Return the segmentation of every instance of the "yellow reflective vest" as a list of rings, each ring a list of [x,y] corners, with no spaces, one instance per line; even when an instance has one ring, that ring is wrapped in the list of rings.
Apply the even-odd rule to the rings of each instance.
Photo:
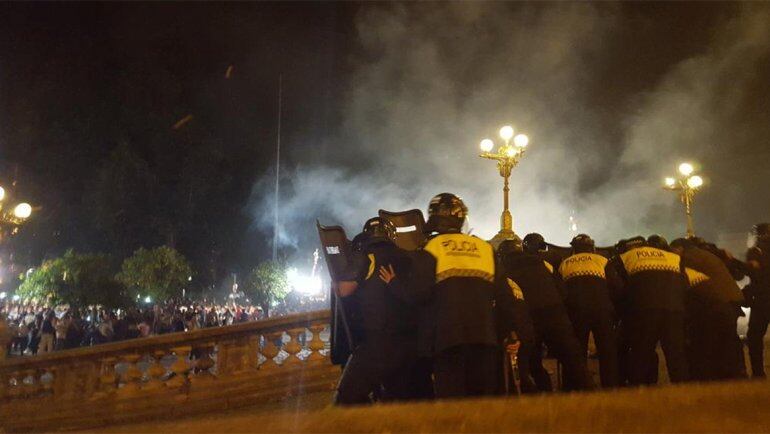
[[[428,252],[436,259],[436,284],[451,277],[475,277],[494,283],[495,269],[494,252],[492,246],[484,240],[464,234],[442,234],[431,239],[423,249]]]
[[[605,268],[608,262],[606,258],[600,255],[592,253],[579,253],[569,257],[562,261],[559,268],[559,273],[563,280],[568,280],[575,277],[584,276],[592,276],[606,279],[606,273]]]

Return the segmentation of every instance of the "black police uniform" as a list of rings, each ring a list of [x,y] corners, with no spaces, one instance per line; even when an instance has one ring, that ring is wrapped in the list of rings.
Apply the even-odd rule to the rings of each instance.
[[[608,286],[606,274],[615,270],[611,267],[607,267],[608,260],[603,256],[593,253],[577,253],[563,260],[560,265],[558,273],[564,283],[566,294],[565,304],[577,337],[582,347],[582,354],[586,356],[589,333],[593,333],[599,357],[601,383],[603,387],[616,387],[618,383],[618,352],[615,331],[615,315],[613,305]]]
[[[741,378],[746,376],[743,355],[743,346],[737,334],[736,323],[743,297],[728,268],[721,259],[708,251],[691,245],[685,245],[681,255],[692,290],[687,294],[686,316],[687,348],[690,379],[699,381]]]
[[[384,389],[383,399],[405,399],[409,397],[409,390],[405,378],[416,358],[416,347],[417,315],[409,297],[400,291],[401,287],[397,285],[388,285],[379,278],[379,267],[392,265],[397,275],[408,273],[409,262],[403,251],[390,242],[374,238],[371,242],[363,241],[361,250],[367,258],[365,269],[361,270],[356,291],[349,297],[354,298],[361,329],[359,341],[346,365],[338,386],[336,404],[357,404],[370,402],[369,394],[378,394],[381,385]]]
[[[552,391],[550,377],[543,367],[541,345],[545,343],[549,351],[563,364],[565,390],[583,390],[593,388],[593,383],[588,372],[585,358],[581,351],[580,345],[576,338],[557,286],[552,267],[536,255],[523,253],[505,257],[501,262],[500,278],[507,282],[511,287],[520,289],[530,312],[534,327],[536,343],[527,363],[522,357],[519,364],[522,392],[527,393],[535,392],[528,381],[529,374],[533,377],[539,391]]]
[[[749,274],[751,282],[744,290],[744,295],[748,304],[751,309],[749,319],[747,338],[752,371],[752,377],[765,378],[764,361],[764,339],[770,320],[770,242],[761,242],[748,251],[746,256],[747,262],[755,261],[759,265],[759,269],[749,268]]]
[[[446,398],[495,394],[498,389],[497,367],[499,362],[494,312],[495,289],[494,284],[495,265],[493,249],[487,242],[472,236],[457,233],[439,234],[430,239],[422,250],[415,252],[412,264],[413,269],[408,282],[412,294],[425,301],[420,324],[420,342],[421,356],[433,356],[435,394],[437,398]]]
[[[618,256],[614,263],[622,279],[622,291],[624,292],[626,311],[623,318],[626,336],[630,350],[629,355],[629,380],[631,384],[652,384],[658,379],[650,373],[657,372],[656,345],[660,342],[665,356],[669,377],[672,382],[683,382],[689,377],[685,353],[684,298],[688,283],[679,256],[673,253],[647,246],[640,246],[632,249]]]
[[[498,332],[498,338],[501,345],[501,351],[505,354],[503,369],[513,374],[509,355],[504,347],[505,343],[513,343],[510,339],[513,333],[520,346],[516,355],[520,381],[521,390],[533,391],[537,390],[530,375],[530,360],[536,344],[536,337],[532,320],[529,312],[529,308],[524,298],[522,289],[513,281],[507,278],[500,271],[503,267],[498,265],[497,270],[495,287],[497,292],[495,298],[495,310]],[[516,385],[513,382],[513,375],[511,375],[507,386],[509,390]],[[529,373],[521,376],[522,372]]]

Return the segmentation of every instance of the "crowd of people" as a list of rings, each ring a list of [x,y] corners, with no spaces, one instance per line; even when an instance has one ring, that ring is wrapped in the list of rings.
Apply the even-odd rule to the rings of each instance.
[[[657,384],[660,366],[656,348],[661,345],[670,382],[725,380],[747,378],[743,346],[735,325],[743,307],[752,307],[747,338],[753,378],[764,378],[763,343],[770,315],[770,253],[770,224],[755,225],[756,242],[744,262],[698,237],[679,238],[670,243],[660,235],[622,239],[613,248],[597,249],[593,238],[583,233],[574,238],[569,249],[552,246],[536,233],[503,241],[494,249],[487,241],[462,233],[468,209],[459,197],[445,192],[431,199],[422,247],[412,251],[398,247],[399,230],[387,218],[375,217],[366,222],[362,233],[354,238],[349,259],[333,270],[335,296],[332,359],[344,367],[335,400],[340,405],[367,403],[376,400],[447,398],[500,394],[510,391],[537,393],[554,391],[551,375],[542,365],[546,354],[557,359],[562,368],[562,389],[571,391]],[[593,336],[599,361],[599,385],[594,381],[587,364],[589,336]],[[751,281],[742,291],[736,282],[748,275]]]
[[[0,318],[5,318],[12,337],[7,349],[9,355],[32,355],[135,338],[221,326],[259,320],[265,317],[261,306],[243,305],[233,301],[225,304],[214,303],[207,300],[195,301],[187,299],[171,299],[161,303],[125,309],[107,309],[92,307],[81,308],[69,306],[44,306],[18,301],[8,301],[0,305]],[[287,301],[279,304],[270,311],[270,316],[278,316],[301,311],[325,308],[326,304],[316,300],[294,299],[290,297]]]

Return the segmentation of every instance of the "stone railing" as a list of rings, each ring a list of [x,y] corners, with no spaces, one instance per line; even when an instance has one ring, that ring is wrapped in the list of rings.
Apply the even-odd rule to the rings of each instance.
[[[86,428],[158,417],[165,418],[227,409],[317,391],[332,391],[339,376],[339,368],[330,364],[328,354],[329,311],[317,311],[254,322],[137,339],[28,357],[10,358],[0,361],[0,431],[19,431]]]

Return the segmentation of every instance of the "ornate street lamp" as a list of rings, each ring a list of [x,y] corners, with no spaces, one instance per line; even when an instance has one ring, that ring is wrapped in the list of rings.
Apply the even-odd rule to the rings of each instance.
[[[687,237],[690,238],[695,236],[693,224],[692,211],[692,206],[695,194],[699,191],[704,181],[700,176],[694,174],[694,168],[692,164],[688,163],[681,163],[678,168],[680,175],[678,178],[670,177],[665,177],[665,188],[669,190],[679,192],[680,199],[685,209],[687,224]]]
[[[501,227],[499,232],[495,235],[491,241],[492,245],[496,247],[504,240],[518,238],[513,230],[513,219],[509,209],[509,179],[512,169],[518,164],[524,153],[529,141],[528,137],[523,134],[514,135],[514,129],[510,126],[503,126],[499,131],[499,136],[503,140],[503,144],[494,152],[495,144],[491,139],[485,139],[480,142],[481,153],[480,157],[498,161],[497,165],[500,176],[504,178],[503,191],[503,211],[501,217]]]
[[[4,240],[6,236],[16,234],[20,225],[21,225],[32,215],[32,208],[28,203],[22,202],[12,207],[11,212],[4,209],[6,194],[5,189],[0,186],[0,243]],[[0,316],[0,361],[6,357],[6,350],[7,344],[11,338],[10,334],[5,323],[5,319]],[[0,297],[0,302],[4,301],[5,296]],[[16,295],[13,300],[16,301]]]
[[[17,233],[19,227],[32,215],[32,209],[31,205],[25,202],[19,203],[12,207],[10,211],[5,210],[5,205],[6,193],[4,188],[0,186],[0,242],[8,235],[13,235]]]

